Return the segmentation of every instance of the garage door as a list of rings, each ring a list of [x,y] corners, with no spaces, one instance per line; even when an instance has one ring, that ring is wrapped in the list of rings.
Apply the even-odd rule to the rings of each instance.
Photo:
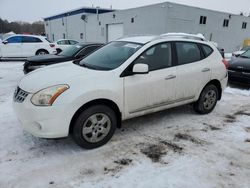
[[[108,33],[107,38],[108,36],[107,41],[109,42],[117,39],[122,37],[124,33],[123,30],[123,24],[109,24],[107,28],[108,32],[106,33]]]

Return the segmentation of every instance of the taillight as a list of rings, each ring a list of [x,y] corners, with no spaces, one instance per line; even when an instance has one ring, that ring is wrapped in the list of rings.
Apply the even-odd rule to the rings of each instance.
[[[55,44],[50,44],[50,47],[53,48],[55,47]]]
[[[229,62],[225,59],[223,59],[222,62],[225,66],[226,68],[227,70],[229,66]]]

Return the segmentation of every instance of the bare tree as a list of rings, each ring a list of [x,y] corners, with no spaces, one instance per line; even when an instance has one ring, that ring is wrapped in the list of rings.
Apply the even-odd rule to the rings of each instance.
[[[12,31],[16,33],[22,34],[26,33],[31,34],[44,34],[45,32],[44,25],[43,21],[38,21],[31,24],[27,22],[9,22],[0,18],[0,33],[6,33]]]

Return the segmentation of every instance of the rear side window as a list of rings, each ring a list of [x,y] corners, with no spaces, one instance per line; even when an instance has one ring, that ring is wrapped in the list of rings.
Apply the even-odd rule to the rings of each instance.
[[[213,53],[213,49],[210,47],[206,45],[202,45],[202,48],[204,52],[205,58],[209,56]]]
[[[21,43],[21,36],[13,36],[15,37],[11,37],[7,39],[8,43]]]
[[[25,43],[37,43],[42,42],[39,38],[26,36],[23,36],[22,38],[22,42]]]
[[[197,44],[196,43],[186,42],[176,42],[176,47],[178,60],[178,64],[181,65],[196,62],[201,60],[201,52]]]
[[[158,44],[152,47],[147,50],[141,55],[139,57],[134,63],[136,64],[140,63],[147,64],[149,67],[149,71],[152,71],[161,69],[169,67],[173,66],[172,65],[171,48],[171,44],[169,43],[160,43],[162,44]]]

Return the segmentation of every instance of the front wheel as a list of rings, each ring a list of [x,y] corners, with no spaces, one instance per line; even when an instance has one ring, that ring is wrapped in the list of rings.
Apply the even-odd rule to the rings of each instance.
[[[194,110],[199,113],[202,114],[207,114],[211,112],[215,107],[217,103],[218,97],[218,90],[216,86],[211,84],[212,85],[207,85],[203,90],[200,95],[199,99],[198,100],[194,105]]]
[[[115,131],[117,124],[117,119],[114,111],[110,108],[104,105],[96,105],[90,107],[82,112],[77,119],[73,128],[73,138],[78,145],[84,148],[89,149],[93,149],[101,146],[107,143],[112,137]]]

